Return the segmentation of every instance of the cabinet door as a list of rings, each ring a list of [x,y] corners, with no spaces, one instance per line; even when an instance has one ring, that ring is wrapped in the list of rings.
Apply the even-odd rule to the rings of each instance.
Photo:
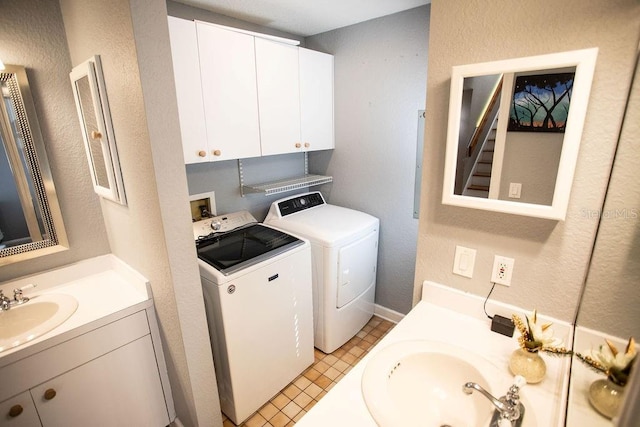
[[[25,391],[19,395],[0,403],[0,426],[5,427],[40,427],[41,425],[29,391]]]
[[[334,134],[334,60],[332,55],[303,48],[299,48],[300,103],[301,113],[301,131],[303,147],[306,151],[330,149],[335,148]]]
[[[258,120],[258,107],[256,81],[256,69],[253,36],[227,30],[212,25],[196,22],[203,99],[209,152],[213,154],[212,160],[225,160],[260,156],[260,138]]]
[[[298,60],[298,47],[279,43],[259,38],[256,38],[256,57],[260,127],[262,155],[269,155],[301,151],[300,130],[299,79]]]
[[[188,164],[208,161],[211,154],[207,147],[207,138],[204,112],[196,30],[195,22],[169,16],[168,18],[177,101],[185,163]]]
[[[170,424],[150,335],[147,335],[32,389],[31,394],[44,427],[63,426],[141,426],[160,427]]]

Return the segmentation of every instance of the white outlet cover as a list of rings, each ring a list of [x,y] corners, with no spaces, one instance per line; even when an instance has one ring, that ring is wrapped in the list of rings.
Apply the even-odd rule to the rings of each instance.
[[[493,283],[500,284],[506,286],[510,286],[512,277],[515,260],[513,258],[503,257],[505,256],[494,255],[494,262],[492,270],[491,281]]]
[[[456,246],[456,252],[455,250],[454,260],[453,273],[468,278],[472,278],[475,262],[476,250],[468,248],[461,246]]]

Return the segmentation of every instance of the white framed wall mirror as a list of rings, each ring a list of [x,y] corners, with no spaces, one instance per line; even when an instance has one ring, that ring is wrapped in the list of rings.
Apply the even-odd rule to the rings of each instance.
[[[126,206],[126,200],[114,132],[111,120],[105,84],[101,64],[100,57],[97,55],[74,67],[70,75],[72,86],[86,152],[95,192],[102,197]]]
[[[68,249],[68,242],[52,176],[25,68],[17,65],[7,65],[0,72],[0,88],[1,92],[0,113],[0,266],[30,259]]]
[[[594,48],[537,56],[457,66],[452,71],[442,204],[558,220],[565,219],[598,50]]]

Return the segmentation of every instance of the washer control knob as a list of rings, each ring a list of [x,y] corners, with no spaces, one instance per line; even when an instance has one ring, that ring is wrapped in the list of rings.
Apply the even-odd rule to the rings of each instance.
[[[307,204],[307,200],[305,198],[301,198],[300,200],[300,204],[303,206],[305,206]]]
[[[220,230],[221,226],[222,225],[220,221],[212,221],[210,225],[211,228],[215,231],[216,231]]]

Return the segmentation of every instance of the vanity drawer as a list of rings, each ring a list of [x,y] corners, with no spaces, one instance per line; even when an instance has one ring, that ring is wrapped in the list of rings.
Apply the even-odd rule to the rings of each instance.
[[[0,402],[5,400],[61,374],[90,361],[150,333],[146,312],[144,309],[138,312],[33,355],[17,361],[0,369],[0,378],[2,378],[2,387],[0,387]]]

